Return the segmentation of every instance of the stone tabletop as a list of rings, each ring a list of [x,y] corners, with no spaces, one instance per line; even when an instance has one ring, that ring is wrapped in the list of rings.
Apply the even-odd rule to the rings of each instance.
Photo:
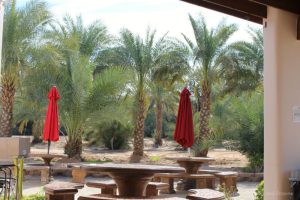
[[[180,157],[178,158],[173,158],[176,159],[178,161],[187,161],[196,162],[200,162],[204,163],[205,162],[209,162],[214,161],[214,159],[209,157]]]
[[[0,168],[14,167],[15,165],[11,162],[0,162]]]
[[[53,154],[49,153],[51,154],[43,153],[30,153],[29,155],[30,157],[34,157],[49,158],[67,158],[67,155],[63,154]]]
[[[123,170],[127,172],[144,172],[146,171],[151,173],[155,173],[174,172],[183,172],[185,171],[184,168],[180,167],[169,166],[157,165],[134,164],[130,164],[110,163],[106,163],[104,164],[82,164],[82,168],[83,167],[90,171],[96,171],[111,172],[118,171],[118,172]]]

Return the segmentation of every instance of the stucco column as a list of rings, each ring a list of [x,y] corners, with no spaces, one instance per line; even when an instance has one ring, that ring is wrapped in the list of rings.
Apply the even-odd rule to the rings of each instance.
[[[265,108],[264,112],[265,116],[265,150],[264,167],[265,191],[264,200],[284,200],[288,199],[289,191],[289,183],[288,179],[290,175],[290,170],[300,169],[300,123],[293,123],[293,106],[300,106],[300,42],[296,40],[296,28],[297,16],[291,13],[279,10],[268,6],[268,17],[265,21],[264,28],[264,51],[265,55],[264,66],[264,92],[265,96],[264,101]]]
[[[1,77],[2,61],[2,43],[3,33],[3,29],[4,13],[4,0],[0,0],[0,75]]]

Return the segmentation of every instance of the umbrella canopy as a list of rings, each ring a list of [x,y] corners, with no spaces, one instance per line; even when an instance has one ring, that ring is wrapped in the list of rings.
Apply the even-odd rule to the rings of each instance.
[[[181,93],[180,95],[180,99],[178,113],[176,121],[176,128],[174,134],[174,140],[176,141],[182,146],[186,148],[192,146],[194,142],[193,118],[192,112],[192,108],[191,104],[190,97],[191,94],[187,88],[184,88]]]
[[[44,131],[43,138],[46,142],[47,140],[49,145],[48,148],[48,154],[49,152],[50,142],[53,141],[57,141],[59,140],[59,136],[58,117],[58,109],[57,102],[60,97],[57,88],[54,86],[53,86],[48,94],[49,103],[44,126]]]

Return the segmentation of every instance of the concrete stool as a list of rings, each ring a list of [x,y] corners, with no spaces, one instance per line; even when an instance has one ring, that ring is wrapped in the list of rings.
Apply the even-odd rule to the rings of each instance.
[[[116,194],[117,190],[117,186],[115,182],[112,180],[109,181],[89,182],[86,183],[86,184],[88,187],[99,188],[101,189],[101,194],[117,195]]]
[[[75,199],[75,195],[78,191],[78,189],[80,189],[84,187],[84,185],[82,184],[77,184],[65,182],[56,182],[52,183],[45,185],[44,190],[45,188],[45,192],[46,200],[73,200]]]

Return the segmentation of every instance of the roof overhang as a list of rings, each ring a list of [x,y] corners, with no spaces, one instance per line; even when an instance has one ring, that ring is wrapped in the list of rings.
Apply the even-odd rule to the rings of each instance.
[[[230,15],[243,19],[256,23],[261,24],[263,23],[263,18],[267,18],[267,6],[270,6],[284,10],[300,15],[300,0],[291,0],[287,1],[279,0],[181,0],[183,1],[204,7],[210,9],[224,13]]]

